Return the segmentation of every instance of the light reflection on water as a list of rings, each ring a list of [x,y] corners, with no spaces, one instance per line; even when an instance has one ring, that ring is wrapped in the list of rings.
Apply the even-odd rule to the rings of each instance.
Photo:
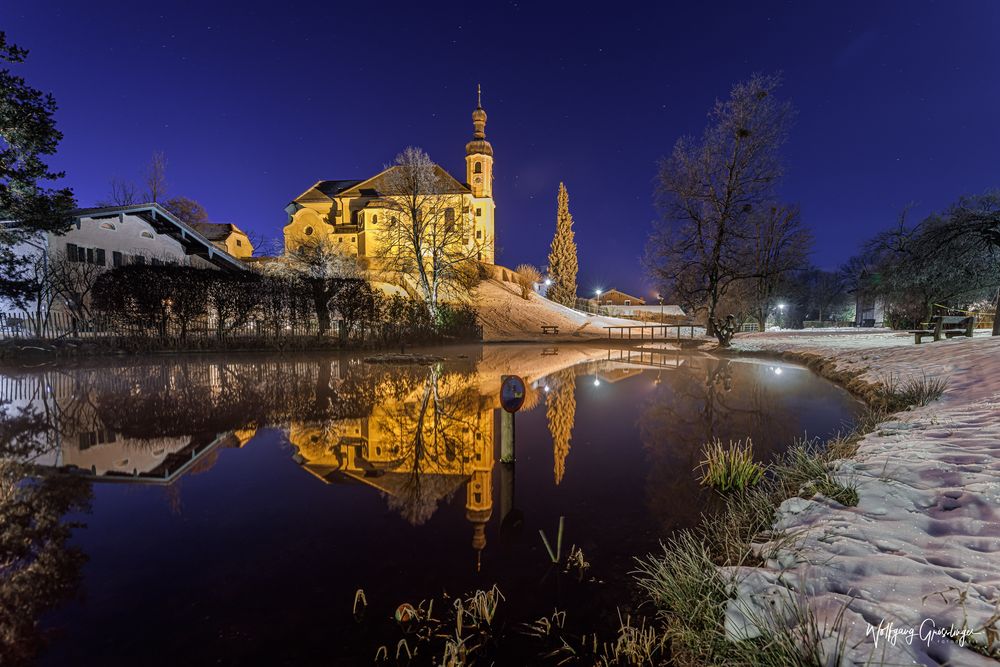
[[[693,475],[703,441],[751,437],[763,459],[804,433],[823,437],[847,425],[858,406],[846,393],[797,366],[676,353],[658,354],[578,347],[493,346],[437,350],[446,360],[425,366],[369,365],[357,356],[166,358],[137,363],[0,374],[0,395],[8,423],[32,413],[30,464],[9,474],[56,471],[65,484],[93,479],[93,508],[69,545],[55,535],[56,553],[88,555],[80,583],[86,599],[57,606],[57,595],[36,605],[35,615],[54,605],[43,626],[58,631],[42,658],[49,664],[63,664],[79,651],[109,662],[150,661],[149,644],[163,645],[172,661],[274,656],[311,663],[337,643],[338,655],[369,659],[388,631],[378,622],[354,625],[348,613],[355,589],[364,587],[375,619],[387,618],[398,603],[499,584],[515,617],[532,620],[556,607],[585,607],[574,618],[581,627],[609,624],[616,604],[631,605],[631,557],[651,551],[668,531],[695,523],[708,498]],[[517,463],[511,468],[497,462],[499,377],[519,373],[527,382],[526,404],[516,419]],[[550,572],[536,531],[553,534],[559,516],[566,516],[567,540],[583,549],[598,581],[573,582]],[[84,498],[53,505],[64,512],[87,504]],[[165,637],[154,628],[186,628]]]

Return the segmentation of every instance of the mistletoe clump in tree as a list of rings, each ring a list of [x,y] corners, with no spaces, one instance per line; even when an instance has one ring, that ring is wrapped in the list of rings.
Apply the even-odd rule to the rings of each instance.
[[[75,204],[72,191],[67,188],[56,189],[45,185],[63,177],[64,173],[51,171],[44,158],[54,154],[62,135],[56,128],[53,116],[57,106],[53,97],[30,86],[5,66],[0,72],[0,220],[16,221],[17,225],[0,225],[0,294],[19,302],[25,296],[28,260],[15,251],[15,246],[28,240],[39,232],[62,232],[69,227],[69,215]],[[0,60],[9,63],[22,63],[28,54],[26,50],[8,42],[5,33],[0,32]]]

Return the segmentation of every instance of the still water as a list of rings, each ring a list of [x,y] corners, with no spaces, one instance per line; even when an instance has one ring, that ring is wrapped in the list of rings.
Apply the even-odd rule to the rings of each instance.
[[[419,651],[411,665],[440,661],[443,638],[425,638],[392,619],[399,604],[434,601],[433,617],[447,617],[457,597],[495,586],[503,597],[489,634],[468,643],[483,664],[549,664],[543,657],[560,639],[533,636],[522,624],[565,610],[562,635],[613,638],[621,615],[643,613],[630,573],[635,557],[658,549],[658,540],[696,521],[714,500],[695,480],[701,445],[709,439],[752,438],[757,456],[765,461],[801,435],[824,437],[848,426],[860,407],[845,391],[794,365],[684,353],[512,345],[434,349],[441,362],[405,366],[366,363],[361,355],[172,357],[0,372],[4,490],[20,480],[21,495],[6,494],[0,545],[8,559],[0,595],[19,612],[1,619],[0,662],[52,665],[371,664],[382,645],[394,665],[400,638]],[[516,464],[499,463],[499,384],[504,374],[522,375],[529,391],[515,422]],[[538,530],[555,546],[560,516],[565,518],[561,558],[578,546],[589,568],[552,565]],[[28,540],[33,549],[10,558]],[[359,588],[368,604],[354,605]]]

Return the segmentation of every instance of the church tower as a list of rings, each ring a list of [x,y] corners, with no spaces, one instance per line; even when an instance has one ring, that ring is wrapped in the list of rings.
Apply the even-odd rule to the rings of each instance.
[[[481,104],[481,89],[477,84],[477,106],[472,115],[474,129],[473,138],[466,146],[467,181],[472,193],[472,203],[477,241],[485,246],[480,258],[482,262],[493,263],[495,243],[494,224],[495,205],[492,196],[493,174],[493,151],[491,143],[486,140],[485,129],[487,115]]]

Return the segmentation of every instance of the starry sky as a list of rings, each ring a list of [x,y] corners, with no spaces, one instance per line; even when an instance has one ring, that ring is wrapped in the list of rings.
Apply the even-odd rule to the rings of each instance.
[[[495,156],[498,262],[544,264],[554,225],[558,182],[568,185],[580,260],[580,294],[615,287],[648,298],[653,290],[640,264],[645,241],[656,215],[652,195],[656,164],[682,134],[700,134],[712,103],[753,72],[783,72],[783,93],[799,112],[785,151],[787,173],[780,194],[801,206],[804,222],[816,235],[815,264],[835,269],[875,232],[892,225],[903,206],[919,218],[962,195],[1000,186],[1000,52],[1000,3],[989,0],[865,2],[665,2],[604,4],[602,12],[578,2],[252,2],[179,2],[3,0],[0,24],[10,40],[31,50],[28,62],[16,69],[34,86],[55,94],[64,140],[54,161],[84,206],[108,195],[110,178],[138,179],[153,150],[167,154],[169,193],[200,200],[214,221],[235,223],[257,237],[280,237],[287,203],[319,179],[364,178],[375,174],[407,145],[416,145],[464,181],[464,145],[471,137],[476,84],[481,82]]]

